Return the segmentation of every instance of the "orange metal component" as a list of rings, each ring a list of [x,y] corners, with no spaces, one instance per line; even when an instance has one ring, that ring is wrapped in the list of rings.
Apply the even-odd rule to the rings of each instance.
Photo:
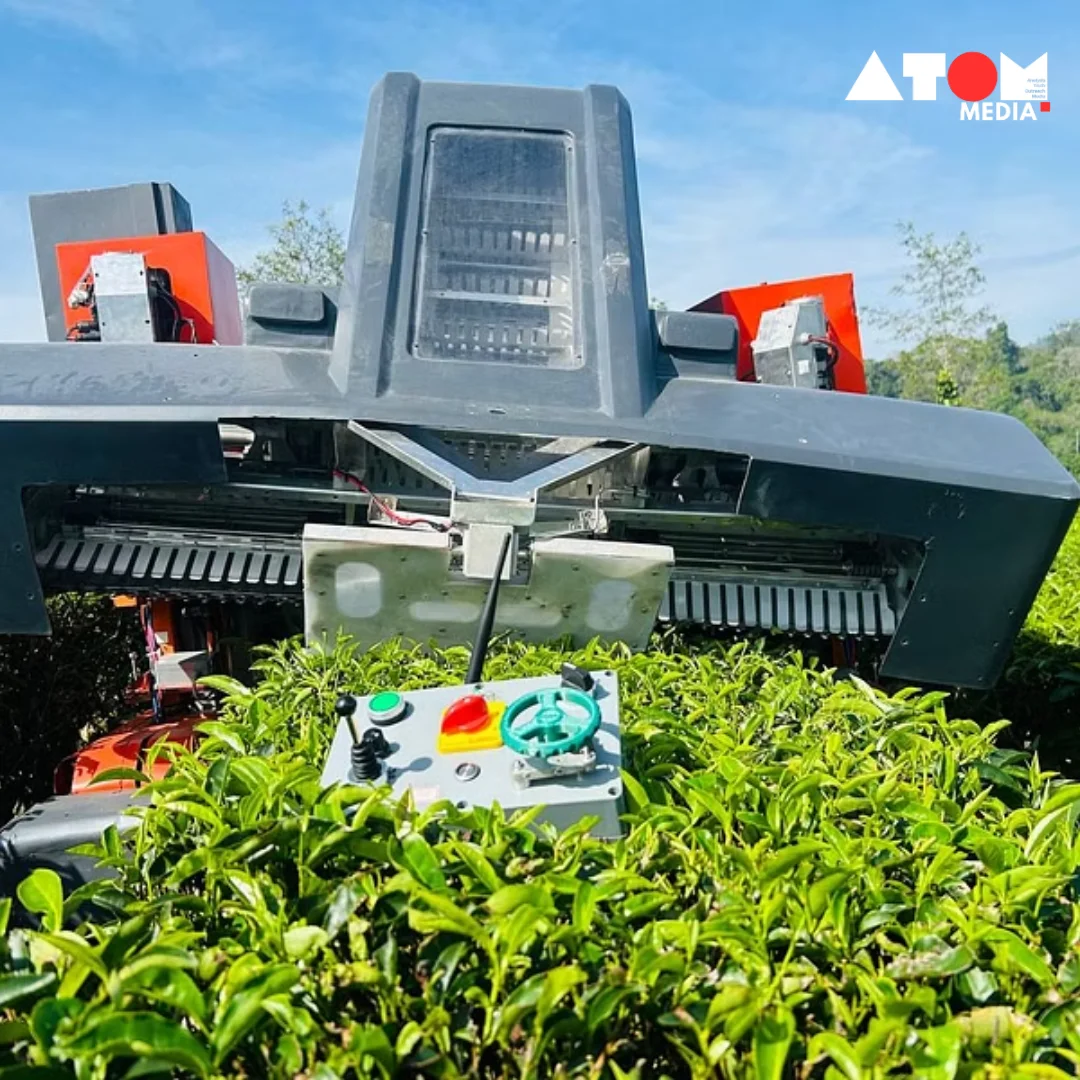
[[[729,314],[738,320],[740,339],[736,378],[747,381],[754,376],[751,343],[757,333],[762,312],[782,306],[787,301],[807,296],[820,296],[823,300],[830,335],[838,345],[839,359],[834,370],[836,390],[863,394],[867,391],[863,355],[855,301],[853,275],[846,273],[748,287],[722,291],[696,305],[691,310]]]
[[[65,323],[68,329],[87,318],[87,308],[70,309],[66,305],[66,298],[85,273],[92,256],[110,252],[132,252],[144,255],[148,266],[167,270],[183,318],[193,320],[197,342],[230,345],[244,344],[235,271],[230,261],[202,231],[171,234],[109,239],[59,244],[56,249],[61,296],[64,301]],[[183,331],[185,342],[189,340],[191,332],[189,327]]]
[[[156,779],[163,778],[171,764],[166,757],[159,758],[150,769],[147,759],[149,750],[154,744],[164,740],[192,747],[196,738],[195,726],[210,718],[199,714],[185,716],[171,722],[154,724],[152,713],[147,711],[117,730],[99,739],[62,762],[57,768],[53,787],[57,794],[80,794],[113,792],[133,789],[136,785],[134,780],[118,779],[93,783],[95,776],[115,768],[137,769]]]
[[[175,652],[177,637],[173,603],[166,600],[153,600],[151,604],[151,617],[155,637],[162,653],[166,654]]]

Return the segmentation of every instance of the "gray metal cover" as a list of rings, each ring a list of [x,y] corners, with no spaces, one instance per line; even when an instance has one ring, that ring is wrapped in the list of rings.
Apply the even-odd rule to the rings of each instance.
[[[94,256],[90,260],[94,281],[94,293],[102,342],[154,342],[154,331],[148,286],[145,259],[141,254],[134,253],[112,252]]]
[[[0,348],[0,631],[42,633],[48,626],[22,513],[21,488],[43,482],[223,482],[217,422],[255,417],[348,419],[495,435],[575,436],[746,455],[750,462],[736,511],[757,518],[909,538],[926,544],[924,565],[881,668],[886,676],[949,685],[986,686],[994,682],[1080,501],[1079,485],[1022,423],[1007,416],[891,399],[738,383],[722,376],[671,377],[648,308],[629,109],[615,88],[591,87],[582,92],[431,83],[394,73],[375,88],[368,119],[333,350],[247,346],[228,349],[183,345],[19,345]],[[584,366],[570,371],[420,360],[408,353],[427,131],[439,124],[509,127],[565,132],[574,138],[581,291],[578,306]]]

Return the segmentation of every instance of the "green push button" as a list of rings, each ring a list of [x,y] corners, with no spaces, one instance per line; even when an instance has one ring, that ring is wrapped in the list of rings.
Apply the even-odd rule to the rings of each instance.
[[[378,693],[369,699],[367,707],[368,718],[373,723],[381,725],[391,724],[402,717],[406,708],[405,699],[399,693],[387,691]]]

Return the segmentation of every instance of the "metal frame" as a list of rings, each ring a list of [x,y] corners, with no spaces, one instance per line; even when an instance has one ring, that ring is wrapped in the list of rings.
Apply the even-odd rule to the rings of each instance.
[[[1013,417],[883,398],[733,382],[722,373],[679,377],[648,312],[629,109],[613,87],[591,87],[581,92],[423,83],[408,74],[384,78],[372,97],[332,349],[306,348],[311,333],[296,335],[297,347],[255,346],[49,344],[0,346],[0,632],[43,633],[49,629],[22,506],[23,488],[44,483],[225,483],[217,424],[255,418],[352,420],[363,430],[392,425],[495,435],[565,437],[740,455],[750,461],[736,513],[771,521],[906,538],[925,545],[926,557],[881,668],[883,675],[931,683],[983,687],[993,683],[1080,502],[1080,486],[1029,431]],[[485,371],[409,358],[406,328],[416,252],[425,131],[444,122],[568,131],[576,138],[586,364],[578,371]]]

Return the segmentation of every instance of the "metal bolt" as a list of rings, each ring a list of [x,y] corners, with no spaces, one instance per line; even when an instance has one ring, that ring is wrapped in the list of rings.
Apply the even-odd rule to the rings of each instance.
[[[479,766],[471,762],[462,762],[455,770],[455,774],[461,780],[467,782],[473,780],[480,774],[480,770]]]

